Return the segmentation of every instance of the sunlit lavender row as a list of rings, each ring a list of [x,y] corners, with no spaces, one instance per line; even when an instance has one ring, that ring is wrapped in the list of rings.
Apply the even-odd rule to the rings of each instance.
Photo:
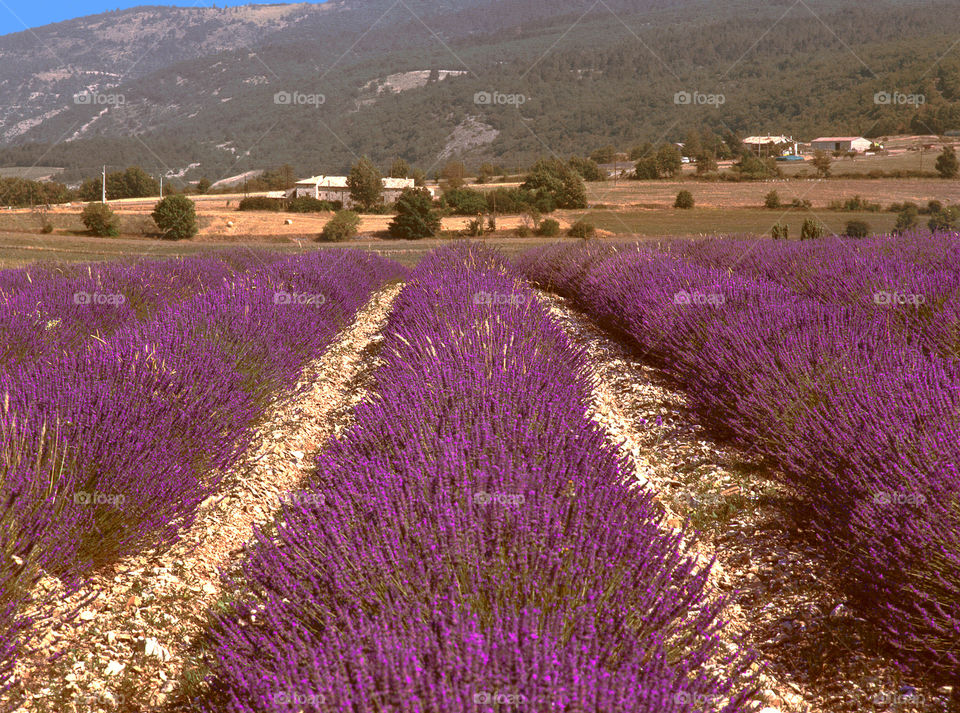
[[[626,463],[586,414],[590,383],[584,358],[501,256],[485,249],[465,246],[438,250],[425,258],[401,293],[385,331],[374,394],[357,408],[353,428],[321,452],[314,482],[286,499],[275,529],[258,533],[240,579],[230,582],[236,601],[213,625],[209,655],[213,688],[205,707],[212,711],[340,711],[583,710],[672,712],[748,710],[743,658],[732,659],[717,637],[722,625],[721,603],[706,591],[706,570],[695,566],[671,530],[664,529],[649,492],[628,486]]]
[[[623,337],[648,361],[655,362],[690,395],[705,421],[723,429],[747,450],[769,458],[801,497],[800,514],[811,525],[825,554],[835,560],[840,583],[860,614],[882,630],[884,641],[911,670],[951,683],[960,675],[960,471],[960,362],[956,360],[958,237],[937,235],[863,241],[852,254],[838,249],[737,241],[669,245],[685,259],[642,247],[559,246],[533,250],[520,261],[524,272],[539,283],[572,297],[578,306]],[[873,297],[878,291],[914,295],[913,302]]]
[[[15,627],[10,623],[40,572],[55,576],[74,588],[91,573],[120,557],[174,542],[180,529],[189,526],[200,502],[214,491],[222,475],[245,449],[256,421],[277,391],[294,386],[304,364],[318,356],[378,287],[403,275],[403,268],[369,254],[345,251],[282,259],[240,252],[218,259],[204,258],[70,269],[28,269],[0,272],[0,295],[5,349],[0,360],[0,497],[5,506],[0,544],[0,617],[0,653],[8,663],[14,651]]]

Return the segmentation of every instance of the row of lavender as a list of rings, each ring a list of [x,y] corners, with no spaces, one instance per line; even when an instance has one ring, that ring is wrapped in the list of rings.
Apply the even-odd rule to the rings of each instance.
[[[707,596],[705,570],[695,567],[673,535],[662,530],[649,493],[628,487],[624,460],[586,415],[589,387],[585,359],[502,257],[479,247],[463,246],[439,250],[424,259],[399,297],[385,333],[375,395],[357,407],[355,425],[320,455],[315,480],[303,491],[291,493],[274,530],[257,533],[241,580],[228,583],[239,601],[211,628],[209,657],[213,687],[206,707],[212,711],[424,711],[503,710],[746,711],[743,660],[732,660],[718,644],[720,602]]]
[[[290,258],[234,254],[225,260],[201,258],[162,263],[90,267],[79,274],[52,274],[46,282],[18,271],[0,274],[8,343],[0,368],[0,502],[7,502],[0,542],[1,613],[9,620],[41,570],[58,577],[72,588],[79,586],[92,571],[125,555],[174,542],[180,529],[190,524],[198,505],[217,488],[221,474],[243,452],[258,417],[278,389],[293,387],[304,363],[319,356],[340,328],[349,322],[374,289],[405,274],[401,267],[370,254],[345,251]],[[7,673],[13,651],[12,637],[0,635]],[[76,293],[104,295],[104,300],[73,299]],[[20,327],[22,340],[9,331]]]
[[[756,274],[778,269],[743,271],[701,264],[637,246],[621,248],[587,245],[542,247],[520,258],[521,269],[539,284],[572,297],[580,307],[631,342],[642,355],[658,364],[688,392],[706,420],[725,429],[747,449],[769,458],[803,497],[804,511],[829,556],[837,558],[846,591],[856,607],[886,633],[886,639],[913,670],[954,682],[960,675],[960,461],[960,362],[931,350],[925,339],[911,340],[892,327],[882,304],[870,309],[808,298],[781,285],[790,279],[781,274],[776,282]],[[773,246],[760,253],[790,264]],[[873,274],[867,269],[859,284],[869,284]],[[919,250],[908,242],[904,251]]]
[[[734,239],[674,241],[666,249],[697,263],[759,277],[776,283],[817,301],[843,306],[884,318],[889,323],[891,338],[960,359],[960,234],[876,236],[855,242],[841,238],[783,243]]]

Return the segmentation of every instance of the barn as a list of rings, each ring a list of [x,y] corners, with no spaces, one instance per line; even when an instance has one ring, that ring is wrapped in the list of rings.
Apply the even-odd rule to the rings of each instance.
[[[861,137],[821,137],[811,142],[812,149],[815,151],[819,150],[828,152],[841,151],[847,152],[851,151],[864,152],[870,149],[874,145],[871,140]]]
[[[347,176],[329,176],[319,175],[297,181],[290,194],[293,197],[308,197],[332,202],[340,201],[345,209],[353,207]],[[389,204],[395,202],[404,189],[415,187],[415,181],[411,178],[387,178],[382,179],[384,202]],[[434,193],[433,189],[429,189],[432,196]]]

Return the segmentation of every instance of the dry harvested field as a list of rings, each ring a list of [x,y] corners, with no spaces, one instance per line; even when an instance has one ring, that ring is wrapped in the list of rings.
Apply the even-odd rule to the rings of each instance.
[[[833,178],[825,180],[811,179],[786,179],[756,182],[649,181],[612,181],[588,184],[588,197],[591,204],[603,204],[624,208],[641,206],[662,208],[671,207],[678,191],[686,189],[693,193],[698,206],[721,208],[756,208],[764,206],[764,196],[772,190],[777,190],[783,201],[788,202],[794,198],[810,200],[815,208],[822,208],[836,200],[844,200],[858,195],[885,208],[892,203],[911,201],[921,204],[931,200],[939,200],[945,203],[960,203],[960,181],[935,179],[846,179]]]

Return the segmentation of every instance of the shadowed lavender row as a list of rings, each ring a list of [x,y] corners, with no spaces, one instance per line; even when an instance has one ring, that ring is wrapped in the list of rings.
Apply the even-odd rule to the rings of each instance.
[[[239,581],[227,582],[238,600],[218,618],[210,633],[211,711],[378,711],[601,710],[666,712],[746,710],[745,660],[732,658],[718,642],[720,602],[706,594],[706,570],[696,567],[670,531],[663,530],[649,493],[626,484],[627,463],[587,416],[589,386],[585,359],[502,257],[481,247],[462,246],[438,251],[425,258],[397,300],[385,334],[374,394],[357,407],[354,426],[320,454],[315,480],[305,490],[289,494],[274,530],[257,533]]]
[[[67,342],[41,338],[29,360],[11,360],[0,371],[0,497],[10,502],[0,543],[4,558],[0,573],[5,594],[0,611],[11,614],[5,604],[23,597],[41,570],[58,577],[71,587],[79,586],[92,570],[125,555],[174,542],[180,529],[190,525],[198,505],[217,488],[221,476],[245,448],[257,419],[278,389],[293,387],[304,363],[317,358],[378,287],[405,274],[403,268],[367,253],[345,251],[231,265],[205,260],[117,268],[81,278],[101,281],[102,273],[111,273],[115,288],[163,295],[145,320],[129,313],[122,319],[91,318],[82,329],[72,323],[72,308],[58,314]],[[185,295],[194,280],[170,275],[187,264],[193,277],[206,271],[220,282]],[[105,338],[79,339],[91,322],[112,325]],[[32,295],[62,296],[79,284],[69,281]]]
[[[909,340],[894,330],[882,304],[872,309],[812,300],[762,277],[703,265],[638,247],[554,246],[531,251],[520,260],[521,269],[540,284],[570,296],[589,314],[619,333],[685,389],[708,422],[723,427],[747,449],[771,459],[804,498],[804,511],[829,555],[836,558],[848,596],[861,613],[886,633],[885,639],[916,672],[955,682],[960,672],[960,499],[960,362],[931,352],[922,339]],[[869,284],[873,269],[866,269],[860,284]],[[766,246],[762,255],[776,255],[777,246]],[[867,265],[882,261],[873,255]],[[904,251],[917,249],[908,241]]]

